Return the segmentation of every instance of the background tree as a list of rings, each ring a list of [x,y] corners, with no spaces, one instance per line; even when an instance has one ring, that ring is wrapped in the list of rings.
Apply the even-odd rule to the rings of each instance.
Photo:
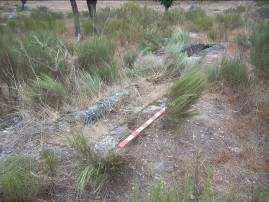
[[[70,0],[71,5],[74,17],[75,32],[75,36],[76,36],[78,41],[80,40],[81,34],[80,26],[79,15],[78,9],[77,5],[76,0]]]
[[[165,7],[165,11],[169,11],[167,10],[171,7],[174,0],[160,0],[160,3]]]
[[[87,4],[89,13],[89,15],[91,18],[95,17],[96,13],[96,8],[97,0],[87,0]]]
[[[25,5],[27,1],[28,0],[21,0],[22,4],[22,10],[25,10]]]

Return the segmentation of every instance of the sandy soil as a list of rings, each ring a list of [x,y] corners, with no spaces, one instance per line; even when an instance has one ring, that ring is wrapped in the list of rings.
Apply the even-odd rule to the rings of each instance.
[[[253,1],[220,1],[218,2],[205,2],[199,3],[199,4],[203,10],[204,9],[209,15],[213,15],[222,12],[227,9],[241,5],[253,5],[256,3]],[[41,6],[45,6],[52,10],[56,11],[65,12],[71,12],[71,8],[69,0],[59,1],[60,0],[56,1],[51,0],[53,1],[28,1],[27,4],[31,7],[35,8]],[[98,1],[97,6],[97,10],[100,9],[107,7],[113,8],[117,8],[121,6],[125,3],[128,2],[132,2],[130,1],[124,1],[118,0],[112,1],[106,0],[108,1]],[[152,8],[159,10],[164,10],[162,6],[157,2],[145,1],[139,1],[139,4],[144,5],[146,5]],[[181,2],[176,2],[172,8],[172,9],[176,9],[181,8],[185,10],[187,10],[191,5],[190,1],[179,1]],[[87,10],[87,6],[86,1],[82,0],[78,0],[77,3],[79,10],[79,11],[83,11]],[[21,1],[11,1],[3,2],[5,1],[1,2],[0,1],[0,6],[9,4],[10,5],[19,5]]]

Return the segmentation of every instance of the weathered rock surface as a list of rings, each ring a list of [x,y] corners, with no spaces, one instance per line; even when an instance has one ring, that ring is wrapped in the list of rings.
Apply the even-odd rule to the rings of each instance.
[[[85,123],[86,124],[90,124],[99,119],[103,117],[104,117],[105,114],[108,113],[113,110],[116,106],[123,98],[127,97],[130,93],[128,90],[123,90],[123,91],[115,93],[108,98],[100,101],[98,102],[94,105],[90,107],[85,110],[74,112],[68,115],[70,117],[75,121],[81,121]]]
[[[182,52],[186,52],[189,57],[195,55],[204,55],[210,53],[214,51],[218,51],[226,49],[225,48],[223,45],[219,44],[211,44],[193,43],[194,44],[190,43],[192,44],[187,44],[183,46],[181,50]]]

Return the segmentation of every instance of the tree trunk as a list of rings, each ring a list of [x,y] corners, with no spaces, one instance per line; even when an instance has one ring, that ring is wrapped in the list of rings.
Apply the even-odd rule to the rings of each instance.
[[[93,30],[93,34],[97,33],[97,30],[95,26],[96,9],[97,0],[87,0],[87,4],[89,13],[89,16],[91,20]]]
[[[25,5],[27,1],[28,0],[21,0],[22,4],[22,10],[25,10]]]
[[[70,2],[71,4],[74,17],[75,33],[75,37],[76,35],[78,42],[80,39],[81,33],[80,29],[79,14],[77,5],[76,0],[70,0]]]
[[[167,12],[169,8],[170,7],[165,6],[165,12]]]
[[[91,18],[95,17],[96,13],[96,8],[97,0],[87,0],[87,4],[89,13],[89,15]]]

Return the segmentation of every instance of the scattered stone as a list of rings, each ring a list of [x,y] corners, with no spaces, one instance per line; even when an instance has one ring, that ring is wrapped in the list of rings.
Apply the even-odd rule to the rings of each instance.
[[[8,128],[12,126],[15,126],[22,121],[23,118],[22,115],[21,115],[17,113],[15,114],[11,114],[1,119],[0,120],[0,130],[6,130],[4,129]]]
[[[153,166],[155,174],[156,174],[156,176],[160,177],[161,175],[161,174],[169,172],[172,172],[174,168],[173,169],[173,165],[169,164],[169,162],[161,161],[157,162],[155,162]]]
[[[159,111],[160,111],[162,107],[160,106],[152,105],[148,107],[142,111],[144,113],[149,114],[152,115],[150,114],[154,114]]]
[[[214,45],[210,44],[208,44],[196,43],[198,44],[194,43],[196,44],[187,44],[182,47],[181,52],[183,52],[187,53],[188,57],[193,56],[191,55],[196,55],[202,51],[202,50],[210,48],[210,47]]]
[[[125,137],[130,134],[131,131],[129,130],[127,126],[119,126],[110,132],[109,134],[105,135],[102,139],[97,142],[93,144],[93,149],[99,157],[104,158],[106,158],[109,154],[111,151],[115,150],[119,142]]]

